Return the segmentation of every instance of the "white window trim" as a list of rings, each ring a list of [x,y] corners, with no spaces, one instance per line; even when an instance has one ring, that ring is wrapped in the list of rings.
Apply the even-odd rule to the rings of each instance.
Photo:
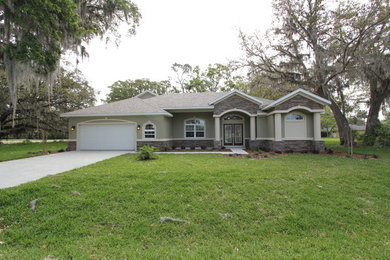
[[[223,122],[234,122],[232,123],[237,122],[244,122],[245,120],[243,116],[236,114],[225,114],[222,118]],[[242,119],[230,120],[224,120],[226,119],[224,118],[228,116],[236,116],[241,118]]]
[[[157,129],[155,124],[149,121],[145,123],[142,128],[142,139],[149,140],[155,140],[157,136]],[[146,128],[145,130],[146,125],[149,125],[150,124],[154,126],[154,138],[146,138],[145,136],[145,132]]]
[[[192,118],[188,118],[184,120],[184,138],[187,139],[206,139],[206,120],[201,118],[194,117]],[[186,124],[187,126],[186,122],[189,120],[200,120],[204,121],[204,137],[196,137],[196,133],[195,131],[195,136],[193,137],[187,137],[186,134]],[[196,124],[195,126],[194,124],[195,128],[193,129],[196,129]]]
[[[297,123],[306,121],[306,115],[302,113],[294,111],[292,112],[291,112],[285,115],[285,121],[291,123],[297,122]],[[286,118],[290,115],[292,114],[296,114],[299,115],[304,119],[300,120],[290,120]]]

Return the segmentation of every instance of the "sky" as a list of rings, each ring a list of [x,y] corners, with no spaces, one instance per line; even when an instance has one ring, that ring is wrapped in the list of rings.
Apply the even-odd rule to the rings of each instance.
[[[142,18],[135,36],[122,38],[120,45],[107,44],[99,39],[92,40],[87,48],[90,57],[79,63],[78,67],[95,90],[100,92],[97,98],[99,104],[109,91],[108,86],[119,80],[146,78],[156,81],[165,80],[174,76],[171,67],[174,62],[183,64],[187,63],[193,66],[198,65],[202,68],[206,68],[208,64],[221,63],[226,63],[230,60],[238,59],[242,54],[238,37],[239,29],[249,34],[256,31],[263,32],[271,25],[272,13],[271,0],[163,0],[133,0],[139,7]]]

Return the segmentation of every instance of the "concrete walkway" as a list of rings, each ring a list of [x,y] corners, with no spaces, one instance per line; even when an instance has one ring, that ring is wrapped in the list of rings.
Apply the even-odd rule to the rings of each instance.
[[[46,176],[60,173],[91,164],[127,153],[130,151],[74,151],[72,152],[66,152],[49,155],[2,162],[0,162],[0,189],[3,188],[11,187],[39,179]]]

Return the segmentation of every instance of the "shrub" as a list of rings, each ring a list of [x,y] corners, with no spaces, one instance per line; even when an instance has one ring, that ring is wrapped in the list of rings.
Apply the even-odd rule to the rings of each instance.
[[[268,158],[268,155],[266,154],[264,154],[264,158]]]
[[[376,138],[375,145],[381,147],[390,147],[390,120],[389,120],[382,123],[375,128],[375,132],[377,136]]]
[[[362,139],[364,144],[367,145],[374,145],[382,148],[385,147],[390,147],[390,121],[389,119],[379,123],[378,126],[376,126],[374,135],[363,135]]]
[[[373,158],[378,159],[380,157],[378,155],[374,154],[373,153]]]
[[[169,147],[166,143],[163,148],[164,151],[168,151],[169,149]]]
[[[159,151],[158,150],[156,147],[147,145],[145,145],[141,147],[138,153],[137,158],[139,160],[148,160],[155,159],[156,157],[155,152]]]
[[[275,152],[272,152],[269,154],[274,155],[275,155]]]
[[[334,151],[332,149],[328,149],[327,152],[329,154],[333,154]]]
[[[245,156],[248,158],[251,158],[251,155],[249,154]]]
[[[346,158],[351,158],[351,155],[350,154],[346,154]]]
[[[368,159],[370,157],[366,154],[364,154],[363,157],[363,159]]]

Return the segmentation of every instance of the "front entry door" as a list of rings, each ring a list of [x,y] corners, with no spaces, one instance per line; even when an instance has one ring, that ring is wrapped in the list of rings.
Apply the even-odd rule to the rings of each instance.
[[[237,145],[243,145],[243,124],[224,124],[224,145],[232,145],[230,146]]]

